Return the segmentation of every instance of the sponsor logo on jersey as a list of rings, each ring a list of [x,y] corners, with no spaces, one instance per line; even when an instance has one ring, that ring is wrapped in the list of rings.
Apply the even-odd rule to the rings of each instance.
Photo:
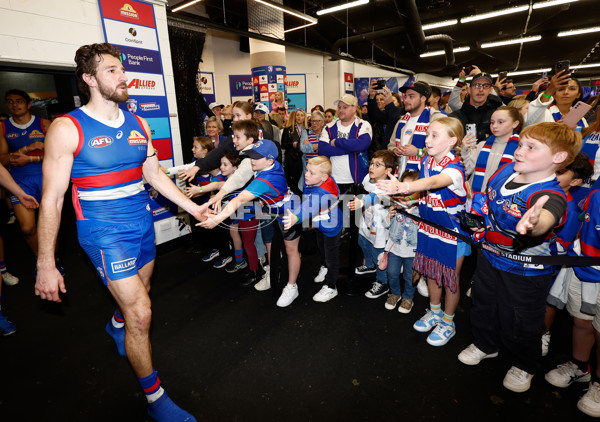
[[[40,139],[45,137],[44,133],[43,133],[38,130],[34,130],[29,134],[29,138],[32,139]]]
[[[147,138],[139,132],[135,130],[132,130],[128,138],[128,141],[130,145],[136,145],[147,144]]]
[[[132,79],[128,86],[128,88],[142,89],[152,89],[156,86],[156,82],[153,80],[146,80],[138,78],[134,78],[136,79]]]
[[[586,212],[584,217],[584,221],[587,222],[591,221],[590,220],[590,214]]]
[[[18,133],[10,133],[6,135],[6,138],[9,139],[15,139],[19,137],[21,135]]]
[[[122,139],[121,138],[123,135],[123,131],[121,130],[119,130],[116,135],[117,140],[118,139]]]
[[[139,19],[139,15],[138,14],[130,4],[127,3],[126,2],[120,10],[120,14],[121,16],[135,19]]]
[[[517,205],[518,204],[511,204],[509,200],[505,200],[503,204],[503,210],[509,214],[515,217],[522,217],[522,214]]]
[[[137,258],[133,257],[135,258],[130,258],[120,261],[110,263],[113,273],[123,272],[135,267],[136,262]]]
[[[104,273],[101,267],[96,267],[96,269],[99,275],[103,280],[104,278]]]
[[[144,103],[140,104],[140,107],[142,111],[151,111],[160,110],[160,106],[158,103],[154,102],[150,102],[148,103]]]
[[[110,145],[113,143],[113,139],[111,137],[107,136],[97,136],[99,137],[92,138],[88,143],[89,146],[93,148],[102,148]]]

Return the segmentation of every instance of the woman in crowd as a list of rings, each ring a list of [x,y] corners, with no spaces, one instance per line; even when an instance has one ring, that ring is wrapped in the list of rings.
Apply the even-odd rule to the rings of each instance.
[[[300,145],[308,138],[306,118],[306,113],[303,109],[295,110],[290,113],[288,121],[285,126],[282,136],[282,142],[281,146],[285,153],[284,166],[288,185],[294,193],[301,195],[301,191],[298,186],[302,173],[303,168],[302,163],[302,154],[300,150]]]

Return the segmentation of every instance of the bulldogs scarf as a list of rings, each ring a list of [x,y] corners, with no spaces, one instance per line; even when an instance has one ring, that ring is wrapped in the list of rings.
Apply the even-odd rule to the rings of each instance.
[[[425,107],[425,108],[418,118],[414,133],[413,132],[411,144],[418,148],[424,148],[427,131],[430,123],[430,107]],[[395,138],[396,140],[396,147],[401,147],[402,131],[406,123],[411,117],[409,113],[406,113],[400,120],[396,130]],[[420,158],[417,156],[411,156],[407,158],[406,170],[419,171]]]
[[[487,139],[478,156],[475,168],[472,185],[473,192],[482,192],[483,184],[489,156],[493,144],[495,140],[495,136],[492,135]],[[498,168],[513,161],[514,159],[514,153],[518,146],[519,140],[519,136],[517,133],[513,133],[512,137],[510,138],[505,146]],[[493,173],[498,170],[494,169]]]

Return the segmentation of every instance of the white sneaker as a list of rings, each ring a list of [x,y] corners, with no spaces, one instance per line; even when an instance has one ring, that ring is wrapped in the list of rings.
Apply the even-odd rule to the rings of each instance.
[[[546,373],[545,378],[546,381],[555,386],[561,388],[565,388],[576,382],[589,382],[591,379],[591,372],[582,372],[577,365],[569,361]]]
[[[504,378],[503,383],[504,387],[514,392],[520,393],[529,390],[531,383],[531,381],[534,375],[530,374],[525,371],[514,366],[509,369]]]
[[[13,286],[19,283],[19,278],[13,275],[8,272],[4,272],[6,273],[2,273],[2,279],[6,285],[11,286]]]
[[[466,296],[470,298],[472,297],[472,287],[468,287],[470,288],[466,291]]]
[[[476,365],[480,363],[484,359],[489,358],[493,358],[498,356],[498,352],[487,354],[479,349],[473,344],[471,344],[461,352],[458,356],[458,360],[467,365]]]
[[[254,285],[254,288],[258,291],[265,291],[270,289],[271,288],[270,279],[270,268],[268,265],[264,267],[265,273],[263,277],[259,282]]]
[[[284,288],[277,302],[277,306],[282,307],[286,307],[290,305],[299,295],[298,288],[296,284],[288,284]]]
[[[326,285],[324,285],[319,292],[316,293],[313,297],[313,301],[318,302],[326,302],[332,299],[338,295],[337,289],[333,289]]]
[[[429,297],[428,287],[423,277],[421,277],[417,285],[417,290],[420,295],[424,297]]]
[[[600,385],[596,382],[591,383],[589,388],[585,395],[581,397],[577,404],[578,409],[584,413],[590,416],[595,417],[600,417]]]
[[[327,273],[328,273],[328,268],[324,266],[321,266],[317,275],[314,279],[315,284],[316,283],[320,283],[324,281]]]
[[[542,356],[546,356],[548,354],[549,350],[549,345],[551,338],[551,334],[550,332],[546,332],[542,337]]]

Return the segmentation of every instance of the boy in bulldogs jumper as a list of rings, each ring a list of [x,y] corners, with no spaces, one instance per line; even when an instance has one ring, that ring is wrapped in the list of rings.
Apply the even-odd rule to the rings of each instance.
[[[518,147],[514,154],[515,162],[503,166],[489,181],[486,194],[476,194],[473,203],[473,211],[485,216],[487,228],[478,231],[475,236],[483,242],[483,249],[478,253],[477,268],[474,277],[471,319],[474,342],[459,354],[458,359],[468,365],[477,365],[482,359],[496,357],[501,343],[512,353],[513,366],[507,372],[502,385],[513,392],[523,392],[529,389],[541,355],[541,337],[544,331],[544,317],[548,290],[555,275],[556,266],[538,265],[506,258],[503,254],[515,254],[539,256],[551,255],[551,248],[555,238],[553,231],[565,219],[567,199],[554,174],[572,162],[581,147],[581,136],[563,124],[546,122],[527,127],[522,131]]]

